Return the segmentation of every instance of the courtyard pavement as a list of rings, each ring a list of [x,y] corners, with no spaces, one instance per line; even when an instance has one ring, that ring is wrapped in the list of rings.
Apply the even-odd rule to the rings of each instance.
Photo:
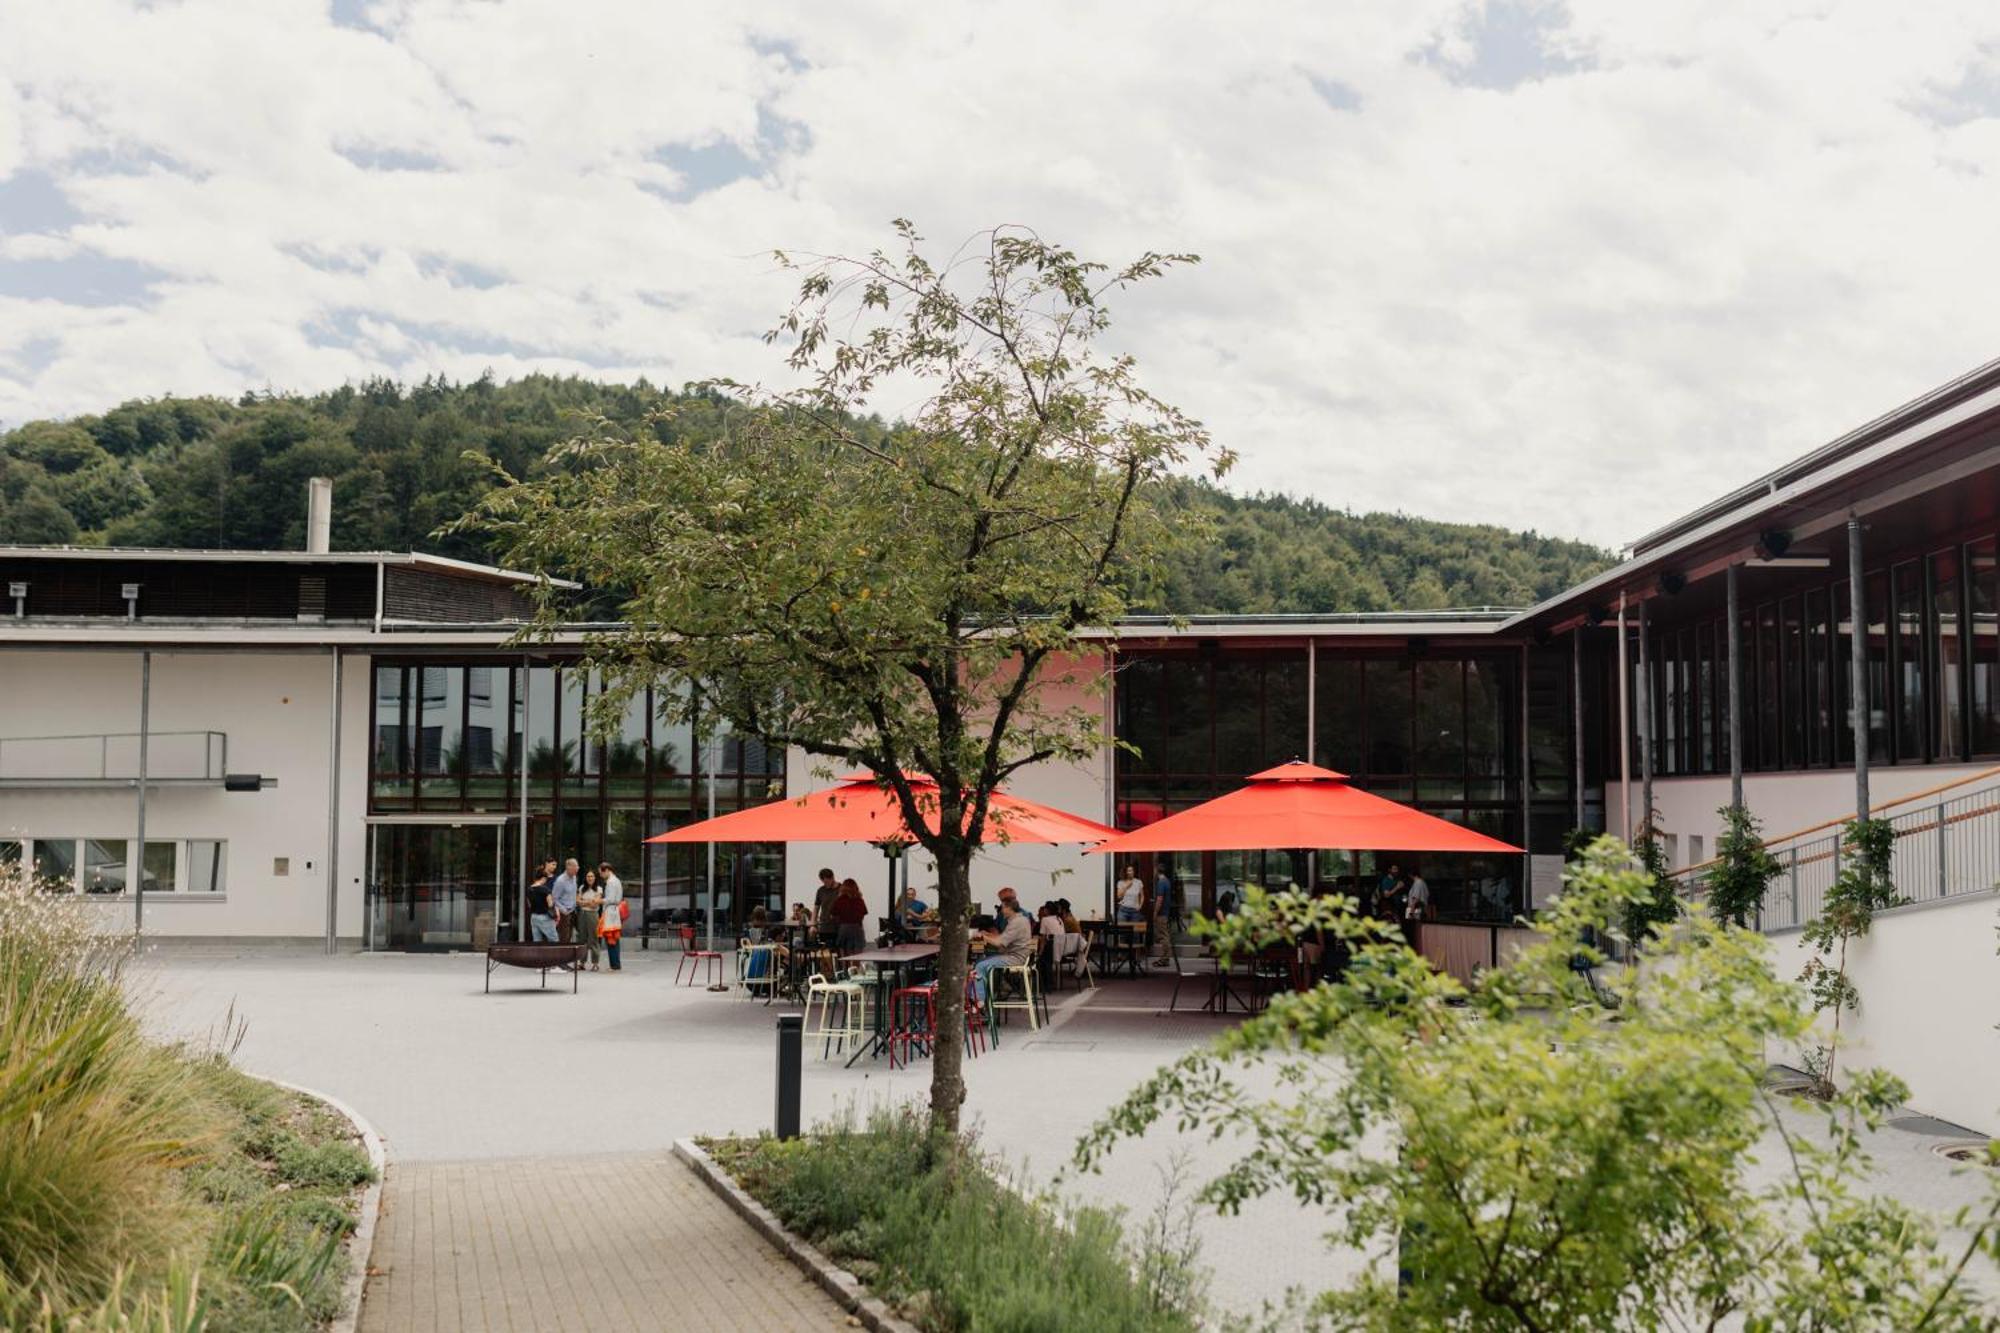
[[[811,1327],[826,1311],[762,1241],[699,1188],[666,1153],[676,1138],[764,1130],[772,1124],[776,1017],[794,1010],[672,984],[678,954],[629,948],[624,974],[583,974],[578,995],[553,976],[543,991],[534,973],[501,968],[486,995],[483,959],[466,955],[322,954],[302,948],[158,945],[131,974],[150,1019],[163,1034],[198,1037],[222,1031],[230,1015],[248,1025],[237,1058],[245,1068],[325,1091],[358,1108],[384,1136],[392,1163],[363,1328],[690,1327]],[[1055,996],[1052,1026],[1030,1034],[1015,1014],[998,1051],[967,1063],[968,1112],[985,1145],[1033,1187],[1057,1186],[1067,1199],[1124,1206],[1137,1221],[1157,1205],[1177,1157],[1198,1181],[1230,1159],[1232,1143],[1161,1129],[1120,1147],[1099,1177],[1064,1175],[1077,1137],[1151,1072],[1219,1031],[1224,1019],[1165,1011],[1172,979],[1152,976]],[[1365,1261],[1323,1245],[1329,1219],[1282,1198],[1265,1198],[1231,1219],[1204,1214],[1196,1227],[1219,1307],[1248,1314],[1299,1284],[1323,1290]],[[1980,1197],[1980,1182],[1930,1151],[1944,1127],[1884,1130],[1873,1142],[1879,1187],[1940,1212]],[[808,1054],[802,1098],[806,1122],[927,1094],[928,1064],[897,1071],[865,1058],[851,1070]],[[530,1291],[554,1282],[570,1295],[544,1302]],[[618,1293],[593,1307],[579,1292]]]

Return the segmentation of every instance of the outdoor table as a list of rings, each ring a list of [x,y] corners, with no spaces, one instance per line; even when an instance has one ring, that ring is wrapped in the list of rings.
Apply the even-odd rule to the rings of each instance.
[[[788,922],[775,930],[773,934],[781,932],[787,952],[787,962],[784,977],[786,995],[795,1002],[803,999],[805,988],[804,983],[812,948],[810,943],[815,927]]]
[[[1252,1006],[1242,993],[1230,985],[1231,976],[1241,966],[1244,980],[1254,980],[1254,958],[1233,957],[1226,963],[1218,959],[1211,975],[1211,994],[1202,1007],[1202,1011],[1225,1016],[1229,1011],[1229,1001],[1234,998],[1240,1011],[1246,1013],[1254,1012]]]
[[[1093,937],[1093,946],[1098,950],[1100,958],[1099,971],[1106,976],[1113,975],[1121,962],[1132,977],[1142,976],[1141,963],[1140,936],[1136,923],[1124,922],[1086,921],[1081,923],[1086,934]]]
[[[877,970],[875,1015],[872,1033],[868,1044],[856,1050],[847,1062],[848,1068],[865,1053],[878,1057],[887,1042],[888,1000],[902,980],[904,969],[915,963],[936,958],[942,950],[938,943],[916,943],[866,949],[841,957],[845,964],[874,964]],[[890,981],[892,971],[895,985]]]

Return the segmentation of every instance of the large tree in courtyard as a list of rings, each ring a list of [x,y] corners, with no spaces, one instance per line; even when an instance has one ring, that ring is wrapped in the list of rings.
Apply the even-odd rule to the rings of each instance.
[[[898,222],[896,249],[859,258],[778,256],[802,277],[797,301],[773,333],[803,388],[745,395],[713,440],[679,441],[670,422],[601,423],[551,453],[545,479],[498,487],[468,521],[496,532],[507,560],[619,591],[626,629],[589,638],[586,653],[608,682],[598,720],[614,718],[634,692],[661,678],[691,683],[705,719],[812,753],[832,768],[862,766],[891,792],[937,867],[943,936],[931,1105],[934,1126],[955,1131],[959,1115],[970,862],[981,845],[1007,839],[988,798],[1028,764],[1087,755],[1104,743],[1102,710],[1053,685],[1090,683],[1082,631],[1115,622],[1168,545],[1187,534],[1161,508],[1162,482],[1174,469],[1228,465],[1201,426],[1141,386],[1131,358],[1098,353],[1111,295],[1193,257],[1147,253],[1119,268],[1092,262],[1018,227],[986,232],[941,265],[928,260],[911,225]],[[537,628],[551,629],[564,611],[547,598]]]

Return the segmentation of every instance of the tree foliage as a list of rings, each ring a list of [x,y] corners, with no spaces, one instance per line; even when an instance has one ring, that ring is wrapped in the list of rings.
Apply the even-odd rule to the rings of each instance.
[[[1717,840],[1715,862],[1704,875],[1710,909],[1716,920],[1742,927],[1750,925],[1761,908],[1770,883],[1783,869],[1761,839],[1759,822],[1746,807],[1730,804],[1718,809],[1723,831]]]
[[[1831,1014],[1831,1035],[1808,1062],[1823,1094],[1833,1092],[1842,1016],[1860,1007],[1859,991],[1847,974],[1848,944],[1870,933],[1875,913],[1902,902],[1893,883],[1891,872],[1896,833],[1891,821],[1880,819],[1856,819],[1843,826],[1844,855],[1840,870],[1827,890],[1821,914],[1805,924],[1802,934],[1815,951],[1800,974],[1811,996],[1815,1012]]]
[[[716,389],[669,390],[536,375],[510,382],[426,380],[406,387],[380,379],[317,394],[144,400],[66,422],[30,422],[0,438],[0,541],[294,550],[304,543],[303,479],[319,471],[335,478],[334,544],[337,549],[424,550],[483,562],[497,558],[497,548],[484,532],[436,530],[470,508],[493,485],[488,460],[514,477],[540,477],[547,450],[600,419],[667,441],[712,441],[741,401]],[[1608,554],[1586,544],[1480,525],[1448,524],[1397,514],[1352,512],[1282,495],[1235,496],[1204,479],[1175,478],[1158,498],[1170,521],[1206,527],[1214,541],[1172,551],[1130,590],[1134,609],[1175,614],[1327,613],[1531,603],[1560,591],[1608,564]],[[884,430],[881,421],[851,422],[856,431]]]
[[[1314,1312],[1331,1327],[1372,1330],[1654,1328],[1865,1330],[1986,1327],[1987,1315],[1959,1277],[1980,1248],[1992,1252],[2000,1197],[1948,1220],[1972,1233],[1964,1247],[1945,1252],[1934,1220],[1859,1187],[1867,1172],[1862,1135],[1905,1091],[1879,1072],[1815,1112],[1801,1102],[1782,1115],[1766,1084],[1766,1045],[1797,1039],[1811,1022],[1797,988],[1774,977],[1762,938],[1693,914],[1651,944],[1641,965],[1612,968],[1590,942],[1650,893],[1649,876],[1614,839],[1601,839],[1567,872],[1565,893],[1536,922],[1544,939],[1467,986],[1430,968],[1382,924],[1358,917],[1346,900],[1248,891],[1241,912],[1209,928],[1225,955],[1317,929],[1345,940],[1354,957],[1342,980],[1274,999],[1267,1011],[1150,1078],[1078,1145],[1079,1162],[1089,1169],[1121,1140],[1162,1126],[1239,1135],[1247,1151],[1204,1187],[1204,1198],[1226,1213],[1273,1191],[1337,1212],[1333,1240],[1377,1258],[1366,1277],[1318,1295]],[[1753,1149],[1775,1136],[1788,1169],[1779,1184],[1758,1184],[1747,1168]],[[1257,1081],[1277,1095],[1247,1089],[1238,1072],[1248,1062],[1276,1065]],[[1605,1005],[1577,959],[1592,964],[1617,1004]]]
[[[541,480],[502,479],[464,528],[492,534],[506,560],[623,591],[615,612],[628,628],[588,640],[586,651],[608,680],[597,720],[614,721],[634,692],[661,678],[689,683],[734,729],[875,774],[938,867],[942,951],[931,1116],[941,1131],[955,1130],[963,1092],[959,1072],[971,853],[1008,832],[988,811],[991,793],[1024,765],[1093,754],[1104,741],[1103,712],[1081,632],[1116,621],[1130,609],[1129,590],[1185,532],[1163,521],[1157,494],[1173,468],[1227,465],[1200,425],[1142,387],[1131,359],[1097,352],[1113,295],[1191,258],[1148,253],[1116,269],[1082,259],[1021,229],[998,229],[938,267],[905,223],[894,252],[800,262],[799,300],[774,332],[805,387],[733,408],[700,443],[606,420],[549,454]],[[867,416],[870,400],[885,382],[923,399],[902,424],[884,427]],[[542,630],[560,625],[569,610],[551,597],[541,605]]]

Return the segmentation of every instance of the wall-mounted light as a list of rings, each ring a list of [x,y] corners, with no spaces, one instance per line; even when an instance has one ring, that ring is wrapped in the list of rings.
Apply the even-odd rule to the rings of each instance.
[[[8,585],[8,593],[14,602],[14,614],[17,619],[26,618],[26,606],[29,584],[24,581],[10,581]]]
[[[126,604],[126,618],[129,622],[137,619],[137,606],[141,585],[135,582],[121,584],[121,592]]]
[[[1662,574],[1659,579],[1659,591],[1665,596],[1676,596],[1685,590],[1687,583],[1686,575],[1678,571],[1669,571]]]
[[[277,787],[277,779],[255,774],[244,774],[239,773],[224,775],[223,785],[226,792],[252,792]]]
[[[1601,604],[1593,604],[1586,610],[1586,621],[1593,627],[1602,625],[1611,618],[1609,609]]]

